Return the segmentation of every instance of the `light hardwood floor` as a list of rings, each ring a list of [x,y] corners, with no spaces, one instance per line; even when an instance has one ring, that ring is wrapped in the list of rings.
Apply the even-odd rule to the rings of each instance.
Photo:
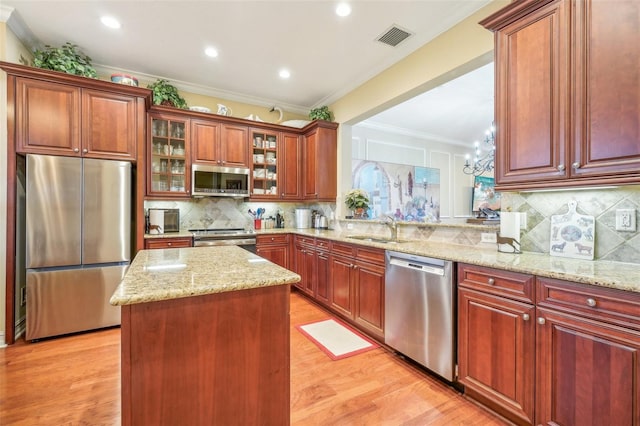
[[[293,326],[329,317],[330,315],[294,291],[291,298],[291,425],[504,425],[502,421],[467,400],[456,391],[417,368],[406,363],[383,347],[339,361],[332,361],[309,340],[297,331]],[[120,330],[116,328],[31,343],[20,342],[0,351],[0,425],[120,425]]]

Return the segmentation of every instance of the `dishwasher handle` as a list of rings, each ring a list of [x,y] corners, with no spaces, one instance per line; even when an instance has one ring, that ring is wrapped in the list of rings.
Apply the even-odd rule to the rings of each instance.
[[[407,260],[399,258],[391,257],[389,260],[389,264],[391,265],[418,271],[429,274],[441,276],[445,276],[445,270],[443,267],[435,266],[413,260]]]

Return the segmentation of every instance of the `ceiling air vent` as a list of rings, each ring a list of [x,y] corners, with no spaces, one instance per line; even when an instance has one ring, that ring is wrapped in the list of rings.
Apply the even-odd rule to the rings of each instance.
[[[407,38],[413,34],[400,28],[396,25],[394,25],[380,36],[376,39],[378,41],[391,46],[394,47],[396,46]]]

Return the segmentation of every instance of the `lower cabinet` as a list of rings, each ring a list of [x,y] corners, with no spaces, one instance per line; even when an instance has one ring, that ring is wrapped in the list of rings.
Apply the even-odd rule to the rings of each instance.
[[[385,274],[384,251],[350,244],[334,242],[331,250],[330,307],[351,321],[368,334],[380,340],[384,340],[384,300]]]
[[[144,249],[158,249],[175,248],[179,248],[192,247],[192,237],[173,237],[171,238],[151,238],[145,239],[144,244]]]
[[[458,269],[459,284],[458,297],[458,349],[459,381],[465,385],[465,393],[517,424],[532,424],[534,419],[535,309],[533,302],[533,276],[459,264]]]
[[[561,425],[640,425],[640,294],[549,279],[537,278],[537,341],[536,420],[538,424]]]
[[[458,264],[459,289],[458,294],[459,322],[458,341],[459,380],[465,387],[465,393],[517,424],[564,425],[640,425],[640,294],[469,265]]]
[[[289,234],[280,234],[276,235],[256,235],[256,253],[260,256],[278,265],[288,269],[289,267]]]
[[[308,295],[314,297],[315,288],[314,283],[314,277],[317,265],[315,254],[315,238],[303,237],[296,235],[293,242],[293,270],[301,276],[301,281],[295,284],[296,287]]]

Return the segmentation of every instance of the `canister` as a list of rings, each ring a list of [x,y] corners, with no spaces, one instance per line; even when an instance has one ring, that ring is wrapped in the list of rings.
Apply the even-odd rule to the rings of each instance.
[[[295,218],[296,228],[300,229],[309,228],[311,227],[311,210],[307,208],[297,208],[295,211]]]

